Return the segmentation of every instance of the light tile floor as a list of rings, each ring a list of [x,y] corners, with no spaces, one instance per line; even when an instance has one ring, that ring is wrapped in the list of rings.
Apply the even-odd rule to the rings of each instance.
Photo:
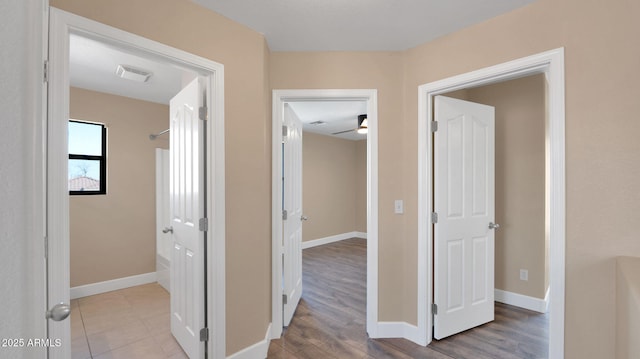
[[[170,297],[168,292],[157,283],[148,284],[77,299],[71,301],[71,325],[72,359],[105,359],[132,358],[141,359],[150,358],[169,359],[188,358],[170,333]]]

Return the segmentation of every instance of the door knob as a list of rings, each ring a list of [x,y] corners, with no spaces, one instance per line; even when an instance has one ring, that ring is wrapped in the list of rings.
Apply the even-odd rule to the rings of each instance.
[[[300,220],[302,221],[306,221],[308,220],[308,216],[304,215],[301,215]]]
[[[166,227],[161,231],[164,233],[173,233],[173,228],[171,227]]]
[[[500,228],[500,225],[496,223],[490,222],[488,228],[491,229],[496,229],[496,230]]]
[[[54,306],[46,312],[46,317],[47,319],[51,319],[55,321],[61,321],[65,319],[69,316],[71,310],[69,304],[59,303]]]

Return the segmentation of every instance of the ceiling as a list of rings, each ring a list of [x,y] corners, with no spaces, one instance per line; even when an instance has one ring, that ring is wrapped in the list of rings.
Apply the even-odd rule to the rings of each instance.
[[[367,102],[363,101],[299,101],[287,103],[290,107],[298,116],[303,124],[303,131],[336,137],[349,140],[366,140],[367,134],[360,134],[355,131],[348,132],[336,135],[332,134],[338,132],[352,130],[357,128],[357,117],[361,114],[366,114]],[[317,121],[322,121],[322,124],[310,124]]]
[[[179,92],[182,87],[183,82],[188,83],[197,76],[194,72],[183,69],[173,65],[145,58],[125,51],[108,44],[77,35],[70,34],[70,84],[75,87],[169,105],[169,100]],[[126,65],[151,72],[151,76],[147,82],[138,82],[121,78],[116,75],[116,69],[119,64]]]
[[[427,42],[444,35],[500,15],[533,2],[536,0],[268,0],[191,0],[265,35],[271,51],[392,51],[405,50]]]
[[[403,50],[429,41],[435,38],[528,4],[534,0],[314,0],[191,0],[264,34],[272,51],[383,50]],[[187,83],[197,76],[195,72],[156,60],[148,59],[112,45],[71,33],[70,38],[70,82],[71,86],[164,104],[168,104],[170,99]],[[313,101],[309,102],[296,102],[289,104],[304,122],[304,131],[328,135],[357,127],[357,115],[366,113],[366,103],[362,101]],[[141,83],[120,78],[115,74],[119,63],[152,72],[149,82]],[[366,139],[366,135],[360,135],[353,131],[336,137],[354,140]],[[325,121],[323,125],[309,125],[315,121]]]

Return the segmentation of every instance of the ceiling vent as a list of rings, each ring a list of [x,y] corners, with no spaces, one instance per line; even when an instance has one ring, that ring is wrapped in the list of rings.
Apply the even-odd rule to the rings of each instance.
[[[313,125],[322,125],[326,123],[325,121],[319,120],[317,121],[311,122],[308,124]]]
[[[122,78],[138,82],[147,82],[152,75],[152,73],[144,70],[139,69],[126,65],[121,64],[117,67],[116,71],[116,75]]]

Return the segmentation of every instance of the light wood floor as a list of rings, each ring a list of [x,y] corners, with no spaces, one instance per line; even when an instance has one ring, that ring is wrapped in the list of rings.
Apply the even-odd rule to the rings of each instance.
[[[158,284],[154,283],[77,299],[71,301],[71,324],[72,358],[77,359],[114,359],[118,358],[129,359],[167,359],[188,358],[170,333],[170,300],[169,293]]]
[[[269,349],[268,358],[340,358],[422,358],[445,359],[527,359],[548,358],[548,316],[504,304],[496,303],[495,321],[440,341],[435,341],[425,348],[403,339],[369,339],[365,331],[366,307],[366,239],[351,239],[303,250],[303,293],[301,301],[290,326],[284,332],[282,338],[272,341]]]

